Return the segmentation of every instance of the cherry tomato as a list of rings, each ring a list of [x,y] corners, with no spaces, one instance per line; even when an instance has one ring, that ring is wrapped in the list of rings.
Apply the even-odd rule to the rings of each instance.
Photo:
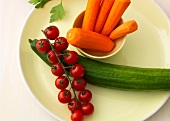
[[[45,36],[46,34],[47,39],[54,40],[59,36],[59,29],[55,26],[50,26],[46,28],[44,32]]]
[[[64,74],[64,70],[61,64],[62,63],[57,63],[53,64],[51,68],[51,72],[56,76],[62,76]]]
[[[68,108],[70,111],[74,111],[76,109],[81,109],[81,103],[78,99],[74,98],[68,103]]]
[[[81,91],[78,93],[78,97],[80,101],[88,103],[86,102],[89,102],[92,98],[92,94],[89,90],[85,89],[86,90]]]
[[[94,111],[94,107],[91,103],[87,102],[89,103],[83,104],[81,105],[81,109],[84,115],[91,115]]]
[[[57,50],[56,49],[54,54],[54,51],[52,50],[50,50],[47,54],[47,58],[49,62],[53,63],[57,63],[58,61],[58,60],[55,54],[56,52],[56,55],[57,53],[59,60],[61,58],[60,51]]]
[[[84,117],[84,115],[82,111],[80,110],[76,110],[72,113],[71,118],[71,120],[74,121],[83,121]]]
[[[73,79],[72,83],[72,87],[77,91],[81,91],[85,89],[86,85],[86,82],[84,78],[76,78],[78,79]]]
[[[67,64],[72,65],[76,64],[78,62],[79,58],[78,54],[76,53],[78,52],[72,51],[67,51],[64,56],[64,59]]]
[[[69,90],[65,89],[63,90],[61,90],[58,94],[58,98],[59,102],[63,103],[63,104],[67,103],[71,101],[71,92]]]
[[[41,39],[37,41],[36,46],[36,47],[38,51],[43,53],[48,52],[51,48],[51,47],[48,40],[46,39]]]
[[[79,78],[84,76],[85,71],[84,67],[80,64],[76,64],[76,66],[75,64],[73,68],[70,68],[70,74],[75,78]]]
[[[68,79],[64,76],[59,76],[55,81],[55,85],[57,88],[62,90],[63,89],[67,88],[67,87],[69,83]]]
[[[66,38],[64,37],[57,37],[59,38],[55,39],[54,46],[54,48],[60,51],[62,51],[66,50],[69,44],[68,43]]]

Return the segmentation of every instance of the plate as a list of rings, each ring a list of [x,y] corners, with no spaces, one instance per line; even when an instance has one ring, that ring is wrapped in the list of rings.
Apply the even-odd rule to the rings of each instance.
[[[48,3],[43,9],[35,9],[31,12],[26,21],[24,25],[20,40],[18,56],[19,60],[19,66],[24,82],[30,93],[39,105],[45,110],[57,119],[60,120],[70,121],[70,111],[68,111],[67,106],[59,103],[56,97],[59,90],[55,88],[54,82],[56,77],[52,75],[49,67],[32,51],[29,44],[28,39],[39,39],[44,37],[41,31],[43,29],[50,25],[55,25],[59,28],[60,32],[60,36],[65,36],[67,31],[71,28],[75,18],[78,14],[84,10],[86,6],[87,0],[72,0],[71,3],[66,0],[62,2],[65,9],[66,14],[63,20],[60,20],[53,23],[49,23],[50,13],[50,9],[60,1],[53,0]],[[125,21],[135,19],[139,26],[139,30],[127,36],[127,40],[124,46],[121,51],[112,57],[107,59],[101,60],[110,63],[120,64],[132,66],[147,67],[169,67],[170,63],[170,25],[168,21],[167,17],[157,5],[151,0],[132,0],[131,4],[124,14],[123,17]],[[145,120],[157,111],[165,103],[169,96],[169,92],[140,92],[128,91],[114,90],[103,88],[88,84],[87,88],[91,90],[93,94],[92,102],[95,107],[95,113],[91,116],[85,117],[86,121],[134,121]],[[77,50],[73,47],[69,46],[69,49]]]

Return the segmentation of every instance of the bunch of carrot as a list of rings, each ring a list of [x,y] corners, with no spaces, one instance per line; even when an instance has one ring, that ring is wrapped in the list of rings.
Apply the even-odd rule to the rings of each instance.
[[[114,47],[115,45],[114,40],[122,36],[126,35],[135,31],[139,28],[135,20],[131,20],[123,23],[121,25],[117,26],[123,14],[130,4],[132,2],[129,0],[88,0],[81,29],[79,28],[72,28],[67,34],[67,39],[69,43],[77,47],[82,48],[91,49],[100,51],[107,52],[111,51]]]

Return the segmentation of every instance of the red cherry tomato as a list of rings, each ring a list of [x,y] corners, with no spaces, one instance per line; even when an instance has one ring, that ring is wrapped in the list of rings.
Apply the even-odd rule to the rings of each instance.
[[[84,117],[84,115],[81,110],[75,110],[72,114],[71,116],[71,120],[74,121],[83,121]]]
[[[63,103],[63,104],[67,103],[71,101],[71,92],[69,90],[65,89],[63,90],[61,90],[58,94],[58,98],[59,102]]]
[[[78,99],[74,98],[68,103],[68,108],[70,111],[74,111],[76,109],[81,109],[81,103]]]
[[[84,67],[80,64],[76,64],[73,68],[70,68],[70,74],[75,78],[79,78],[84,76],[85,71]]]
[[[55,49],[60,50],[58,51],[63,51],[67,49],[68,45],[69,45],[66,38],[64,37],[57,37],[59,38],[55,39],[54,45]]]
[[[92,98],[92,94],[89,90],[85,89],[86,90],[81,91],[78,93],[78,97],[80,101],[88,103],[86,102],[89,102]]]
[[[81,109],[84,115],[91,115],[94,111],[94,107],[91,103],[87,102],[89,103],[83,104],[81,105]]]
[[[54,52],[53,50],[51,50],[47,53],[47,58],[49,62],[51,62],[51,63],[57,63],[58,62],[58,59],[57,59],[56,54],[57,54],[59,59],[61,58],[60,51],[57,50],[55,50],[55,53]],[[55,54],[55,53],[57,53]]]
[[[36,46],[36,47],[38,51],[43,53],[48,52],[51,48],[51,47],[48,40],[46,39],[41,39],[37,41]]]
[[[76,64],[78,62],[79,58],[78,54],[76,53],[78,52],[72,51],[67,51],[64,56],[64,59],[67,64],[72,65]]]
[[[63,89],[67,88],[67,87],[69,83],[68,79],[64,76],[59,76],[55,81],[55,85],[57,88],[62,90]]]
[[[51,72],[56,76],[62,76],[64,74],[64,70],[61,64],[62,63],[57,63],[53,64],[51,68]]]
[[[87,83],[86,82],[84,78],[76,78],[78,79],[74,79],[72,82],[72,87],[77,91],[81,91],[85,89]]]
[[[55,26],[50,26],[46,28],[44,32],[45,36],[46,34],[47,39],[54,40],[59,36],[59,29]]]

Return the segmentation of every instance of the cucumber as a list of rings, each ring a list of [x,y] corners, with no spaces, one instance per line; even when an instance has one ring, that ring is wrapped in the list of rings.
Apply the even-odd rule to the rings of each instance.
[[[79,64],[83,65],[86,71],[85,76],[84,76],[87,82],[94,85],[107,88],[123,90],[150,91],[161,91],[159,90],[166,91],[164,90],[169,91],[170,89],[170,69],[162,68],[144,68],[136,67],[121,65],[112,64],[101,62],[86,58],[82,56],[79,56]],[[29,40],[32,49],[44,62],[50,66],[52,65],[52,64],[48,62],[46,53],[42,53],[38,52],[35,46],[37,40]]]

